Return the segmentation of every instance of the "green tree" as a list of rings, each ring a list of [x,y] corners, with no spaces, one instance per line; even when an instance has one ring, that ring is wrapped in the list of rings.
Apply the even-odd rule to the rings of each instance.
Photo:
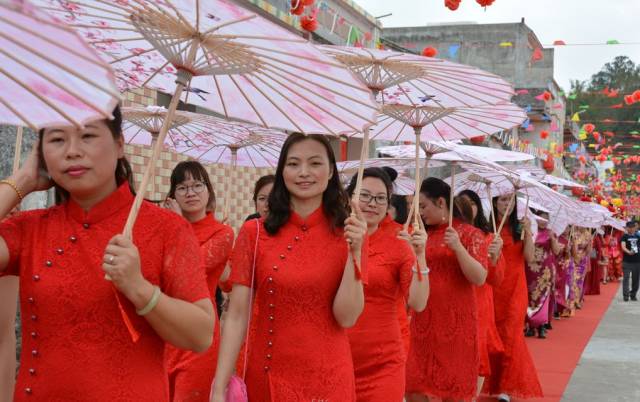
[[[628,106],[624,100],[624,96],[640,89],[640,65],[636,64],[626,56],[618,56],[611,62],[605,64],[601,70],[593,75],[590,80],[583,81],[575,80],[571,82],[571,91],[568,102],[568,108],[569,118],[578,111],[580,118],[580,124],[593,123],[605,142],[597,148],[588,144],[599,144],[593,136],[589,136],[584,142],[590,152],[595,155],[599,153],[602,146],[617,146],[612,156],[622,158],[626,156],[638,154],[639,148],[633,148],[640,144],[640,135],[633,134],[640,131],[640,102]],[[630,178],[640,170],[640,166],[636,164],[626,165],[621,165],[624,174]],[[607,133],[614,133],[608,137]]]

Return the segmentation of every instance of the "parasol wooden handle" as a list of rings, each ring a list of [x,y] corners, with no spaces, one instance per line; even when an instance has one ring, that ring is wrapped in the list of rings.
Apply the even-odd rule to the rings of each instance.
[[[508,215],[507,214],[503,214],[505,215],[503,216],[497,233],[501,233],[503,227],[506,221],[506,219]],[[507,210],[507,213],[511,208],[512,206],[516,196],[516,191],[514,188],[514,192],[510,200]]]
[[[409,213],[408,213],[406,221],[403,226],[403,230],[406,231],[407,231],[410,223],[411,223],[413,217],[415,203],[412,201],[410,206]]]
[[[14,161],[13,159],[12,173],[15,174],[18,170],[20,165],[21,151],[23,135],[23,126],[17,126],[17,131],[15,144]]]
[[[530,198],[527,190],[526,198],[526,202],[525,207],[523,220],[527,218],[527,215],[529,211],[529,202]],[[521,233],[521,240],[524,240],[524,236],[525,236],[524,230],[522,230]]]
[[[413,209],[414,227],[419,224],[420,219],[421,221],[419,210],[419,199],[421,180],[421,175],[419,163],[420,155],[421,134],[422,128],[420,127],[414,127],[414,133],[416,137],[415,142],[415,185],[413,203],[412,202]],[[425,165],[425,169],[427,169],[428,161],[428,156]],[[427,174],[427,170],[425,170],[425,175]]]
[[[191,72],[184,70],[179,70],[176,82],[176,88],[172,98],[160,131],[150,160],[145,170],[143,178],[135,198],[123,231],[124,235],[131,239],[134,225],[145,195],[146,189],[160,155],[165,138],[170,127],[174,116],[183,91],[192,76]],[[191,65],[195,58],[198,48],[198,40],[194,39],[187,57],[187,65]]]
[[[237,156],[238,148],[230,147],[231,153],[231,167],[229,175],[226,179],[227,183],[226,190],[227,191],[225,199],[225,203],[223,213],[223,222],[229,223],[230,208],[231,202],[231,188],[232,176],[235,176],[236,167],[237,163]]]
[[[450,192],[449,213],[449,228],[453,227],[452,226],[453,214],[455,187],[455,177],[456,173],[455,171],[456,166],[454,162],[452,165],[451,187]]]
[[[491,211],[491,212],[492,227],[494,234],[498,234],[496,226],[495,217],[493,206],[492,195],[491,196],[490,182],[486,181],[486,189],[489,202]]]
[[[353,194],[353,201],[358,202],[362,188],[362,184],[365,166],[364,168],[365,163],[368,158],[369,142],[369,129],[365,129],[363,132],[363,141],[361,150],[360,161],[357,176],[355,190]],[[352,216],[355,216],[353,210],[352,212]]]

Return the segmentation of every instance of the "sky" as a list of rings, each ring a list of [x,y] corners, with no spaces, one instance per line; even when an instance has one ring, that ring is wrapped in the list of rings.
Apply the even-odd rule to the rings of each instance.
[[[459,9],[453,12],[444,6],[444,0],[354,0],[371,14],[377,16],[392,13],[394,15],[380,19],[384,27],[419,26],[432,23],[460,22],[491,23],[512,23],[519,22],[523,16],[526,23],[535,33],[541,42],[548,47],[556,40],[562,40],[569,45],[587,43],[603,44],[614,39],[622,43],[636,41],[636,45],[566,46],[555,46],[554,78],[566,90],[570,89],[570,80],[576,79],[585,80],[601,69],[603,65],[619,55],[625,55],[631,58],[636,64],[640,63],[640,0],[497,0],[485,10],[474,0],[462,0]]]

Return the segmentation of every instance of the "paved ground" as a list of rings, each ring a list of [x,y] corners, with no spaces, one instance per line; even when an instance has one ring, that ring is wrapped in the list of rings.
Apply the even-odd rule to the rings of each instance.
[[[623,302],[620,292],[614,299],[602,321],[584,351],[577,367],[562,398],[562,402],[640,402],[640,302]]]

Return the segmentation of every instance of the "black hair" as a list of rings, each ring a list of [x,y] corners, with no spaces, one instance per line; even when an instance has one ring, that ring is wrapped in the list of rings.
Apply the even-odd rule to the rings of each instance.
[[[477,193],[471,190],[467,189],[459,193],[458,197],[466,196],[476,205],[477,211],[476,217],[473,221],[473,225],[477,228],[481,230],[485,233],[493,232],[490,225],[484,214],[483,206],[480,198]]]
[[[517,204],[517,197],[514,197],[512,204],[513,204],[513,209],[506,223],[510,227],[512,235],[514,242],[521,241],[521,235],[522,229],[518,219],[517,212],[518,211]],[[496,224],[499,225],[497,215],[497,201],[500,196],[497,196],[492,199],[493,210],[496,215]]]
[[[272,235],[276,234],[281,227],[289,220],[291,213],[290,194],[284,181],[283,173],[291,146],[297,143],[307,140],[313,140],[323,145],[327,153],[330,168],[332,172],[327,188],[322,195],[323,209],[330,221],[332,229],[342,227],[349,214],[349,200],[340,182],[335,156],[329,141],[324,136],[315,134],[307,135],[300,133],[291,133],[283,144],[276,170],[274,185],[268,199],[269,211],[264,223],[265,230]]]
[[[408,212],[406,196],[401,195],[393,194],[390,201],[390,205],[394,207],[396,211],[396,215],[395,220],[398,223],[403,224],[407,221],[408,217]]]
[[[451,189],[450,185],[440,179],[434,177],[430,177],[423,180],[420,187],[420,193],[434,202],[441,198],[443,198],[446,202],[447,208],[449,208],[449,202],[451,193]],[[471,222],[472,212],[471,207],[468,202],[458,197],[454,197],[453,208],[453,217],[460,219],[466,223]],[[424,226],[427,226],[426,221]]]
[[[175,193],[177,186],[186,180],[188,176],[205,184],[209,193],[209,198],[207,202],[207,211],[214,211],[216,199],[214,190],[208,173],[202,164],[196,161],[182,161],[175,166],[171,174],[170,181],[170,189],[167,198],[175,198]]]
[[[254,205],[256,205],[259,192],[263,189],[262,188],[266,186],[275,182],[275,177],[273,174],[269,174],[261,177],[256,181],[254,189],[253,198]]]
[[[125,156],[118,159],[115,171],[116,182],[118,186],[126,182],[128,183],[131,192],[135,195],[135,190],[133,182],[133,172],[131,166]],[[119,104],[112,111],[113,119],[105,119],[104,121],[116,141],[123,137],[122,124],[122,114]],[[65,202],[69,199],[69,192],[54,182],[55,194],[55,200],[56,204],[61,204]],[[38,145],[39,157],[39,164],[46,170],[47,168],[43,153],[43,138],[45,129],[39,129],[39,141]]]
[[[364,169],[363,176],[363,180],[368,177],[380,179],[386,187],[387,197],[389,200],[393,192],[393,182],[386,170],[383,168],[372,167]],[[357,183],[357,173],[352,178],[346,190],[349,197],[352,197]]]

